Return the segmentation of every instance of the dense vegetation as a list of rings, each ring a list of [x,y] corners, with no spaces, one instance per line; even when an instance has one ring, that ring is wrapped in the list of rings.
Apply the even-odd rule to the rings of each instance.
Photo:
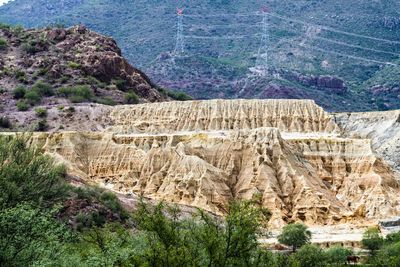
[[[154,206],[141,201],[135,212],[131,214],[125,211],[114,194],[97,188],[83,187],[73,187],[67,184],[65,171],[62,166],[57,166],[52,159],[42,154],[40,150],[28,144],[28,136],[2,136],[0,143],[0,266],[249,266],[303,267],[324,266],[344,266],[351,251],[341,247],[334,247],[325,251],[309,243],[311,235],[305,225],[295,224],[286,226],[279,237],[280,242],[299,249],[294,253],[271,252],[258,242],[258,238],[267,236],[266,226],[270,216],[269,211],[260,207],[258,200],[231,203],[226,218],[219,218],[200,210],[191,216],[185,215],[176,206],[160,203]],[[400,233],[395,233],[382,238],[376,229],[370,229],[364,235],[363,244],[370,252],[370,257],[365,260],[371,266],[400,266]]]

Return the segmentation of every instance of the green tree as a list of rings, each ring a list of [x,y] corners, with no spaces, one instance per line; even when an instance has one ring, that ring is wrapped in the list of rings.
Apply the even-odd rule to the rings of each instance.
[[[278,237],[278,242],[285,245],[293,247],[292,248],[295,253],[296,249],[306,244],[310,243],[311,238],[312,234],[311,233],[305,225],[301,224],[288,224],[283,228],[282,232]]]
[[[66,186],[64,181],[65,171],[62,166],[56,166],[53,160],[47,156],[43,155],[40,149],[36,149],[27,144],[28,138],[25,136],[1,136],[0,141],[0,211],[17,205],[23,202],[29,202],[38,205],[54,204],[55,201],[65,196],[66,192]]]
[[[273,261],[272,254],[260,248],[257,238],[264,233],[260,231],[261,226],[265,226],[270,216],[269,212],[252,201],[236,202],[230,204],[228,214],[225,221],[217,219],[200,210],[195,218],[182,220],[180,211],[175,207],[167,207],[162,203],[153,208],[143,204],[135,214],[135,220],[140,228],[145,234],[146,248],[140,258],[145,260],[140,264],[155,266],[269,266]]]
[[[376,253],[375,252],[381,248],[384,242],[384,240],[381,235],[379,229],[376,227],[371,227],[364,232],[363,237],[361,242],[362,242],[363,247],[369,250],[372,255]]]
[[[4,209],[0,212],[0,266],[31,266],[33,265],[42,266],[55,261],[60,255],[64,248],[63,243],[73,238],[70,231],[54,219],[54,214],[48,212],[44,212],[37,208],[35,208],[28,204],[20,204],[12,208]]]
[[[376,267],[396,267],[400,266],[400,242],[395,243],[389,244],[381,248],[379,252],[375,254],[370,256],[369,261],[370,265]]]
[[[325,261],[325,256],[323,250],[313,245],[308,244],[303,246],[293,255],[293,258],[299,267],[320,267],[327,266],[326,262]]]
[[[345,265],[347,261],[347,257],[353,254],[351,250],[347,248],[336,246],[331,248],[326,251],[326,259],[329,264],[331,264],[331,266],[341,266]]]

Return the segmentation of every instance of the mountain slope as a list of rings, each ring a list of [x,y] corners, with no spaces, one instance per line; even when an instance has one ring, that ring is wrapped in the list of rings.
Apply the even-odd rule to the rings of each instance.
[[[261,17],[259,11],[263,1],[188,1],[181,5],[185,5],[184,30],[186,54],[176,57],[167,52],[174,50],[176,29],[176,1],[138,0],[133,1],[77,0],[52,1],[36,0],[16,0],[0,8],[0,21],[23,24],[27,26],[42,26],[52,23],[75,24],[80,22],[102,33],[113,36],[120,43],[124,55],[134,64],[145,70],[159,84],[188,92],[197,98],[254,98],[311,98],[329,110],[343,111],[400,108],[396,94],[381,92],[377,95],[366,82],[384,69],[388,62],[395,62],[400,53],[400,37],[399,2],[394,0],[384,1],[329,1],[325,0],[317,1],[269,1],[268,29],[270,34],[268,66],[270,76],[261,78],[255,77],[250,69],[255,65],[261,37]],[[335,84],[313,82],[320,80],[341,80],[342,88],[337,88]],[[388,73],[383,75],[383,79],[397,79]]]
[[[38,30],[26,30],[21,27],[12,27],[2,25],[0,29],[0,119],[4,123],[0,123],[0,128],[7,128],[11,127],[7,121],[11,119],[11,124],[20,125],[26,129],[38,117],[43,119],[53,110],[63,111],[65,105],[72,107],[79,105],[89,106],[95,103],[109,105],[169,101],[168,91],[162,91],[143,73],[129,64],[122,56],[119,48],[114,40],[91,31],[83,26],[77,26],[66,29],[62,28],[49,28]],[[48,128],[42,123],[41,129]]]

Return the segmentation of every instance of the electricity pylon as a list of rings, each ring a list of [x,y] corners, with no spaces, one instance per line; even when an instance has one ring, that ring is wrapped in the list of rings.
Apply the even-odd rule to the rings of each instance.
[[[261,42],[258,51],[257,55],[256,64],[253,70],[256,74],[263,76],[267,76],[268,74],[269,64],[268,51],[270,43],[268,24],[268,14],[269,10],[267,6],[263,6],[261,10],[263,18],[262,23],[262,33]]]
[[[176,55],[180,55],[184,53],[184,44],[183,25],[183,15],[184,9],[182,8],[177,8],[177,20],[178,20],[177,24],[177,28],[176,43],[174,53]]]

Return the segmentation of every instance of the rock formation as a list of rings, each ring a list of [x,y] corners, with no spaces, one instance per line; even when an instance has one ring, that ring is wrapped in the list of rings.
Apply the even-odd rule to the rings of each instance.
[[[263,206],[269,208],[273,214],[271,223],[275,228],[292,221],[301,221],[311,225],[330,225],[348,222],[360,224],[370,222],[400,214],[400,187],[397,174],[384,159],[378,156],[371,147],[377,141],[352,136],[351,131],[344,134],[331,115],[325,112],[312,101],[290,100],[216,100],[208,101],[175,102],[114,107],[104,114],[105,131],[83,133],[79,132],[39,133],[34,136],[34,141],[48,153],[67,166],[69,174],[124,194],[142,195],[149,198],[202,208],[218,214],[224,214],[231,199],[249,199],[259,195]],[[336,115],[336,120],[352,124],[343,115]]]

